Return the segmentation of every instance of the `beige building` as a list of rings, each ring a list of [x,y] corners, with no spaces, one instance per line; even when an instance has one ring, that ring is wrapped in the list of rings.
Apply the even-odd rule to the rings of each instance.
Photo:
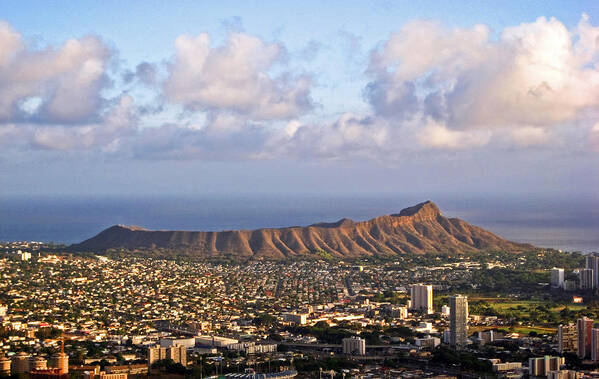
[[[83,378],[86,379],[126,379],[128,378],[128,374],[124,373],[107,373],[103,371],[99,372],[101,373],[96,374],[93,372],[88,372],[84,373]]]
[[[170,359],[177,363],[187,366],[187,351],[185,346],[180,346],[178,345],[166,348],[158,346],[148,348],[148,363],[150,366],[157,361],[165,359]]]
[[[11,369],[11,373],[14,374],[26,373],[30,371],[29,361],[30,357],[28,353],[22,352],[18,352],[12,359]]]
[[[33,355],[30,359],[30,365],[29,363],[30,370],[34,371],[37,370],[45,370],[48,368],[47,365],[47,360],[41,356],[33,357]]]
[[[556,370],[554,371],[550,371],[547,375],[547,379],[580,379],[584,377],[584,373],[571,370]]]
[[[3,355],[1,356],[0,357],[0,375],[4,375],[9,376],[11,373],[11,360],[7,357]]]
[[[63,374],[67,374],[69,370],[69,357],[62,349],[62,351],[56,354],[52,357],[53,363],[53,367],[57,368]]]
[[[520,362],[503,362],[505,363],[498,362],[500,363],[495,363],[491,366],[494,372],[498,372],[509,371],[518,370],[522,368],[522,363]]]
[[[165,359],[167,359],[167,348],[160,347],[159,345],[156,346],[148,348],[148,363],[150,366],[157,361]]]
[[[179,363],[183,365],[183,366],[187,366],[187,347],[183,346],[176,345],[169,348],[167,353],[168,357],[176,363]]]
[[[545,356],[544,357],[534,358],[529,358],[529,376],[541,376],[546,377],[551,371],[555,371],[560,370],[561,366],[565,365],[565,358],[561,357]]]
[[[411,305],[410,309],[423,312],[427,314],[433,314],[433,290],[432,285],[417,284],[412,286],[410,291],[411,297]]]
[[[578,341],[577,326],[573,324],[569,324],[567,325],[560,325],[558,328],[558,350],[560,354],[567,352],[576,353],[578,350]]]
[[[116,365],[106,366],[106,373],[111,374],[124,374],[133,375],[148,374],[148,366],[144,364],[130,364],[128,365]]]

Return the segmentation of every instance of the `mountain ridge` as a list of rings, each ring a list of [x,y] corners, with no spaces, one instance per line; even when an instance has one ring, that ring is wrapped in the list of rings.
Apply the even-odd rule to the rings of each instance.
[[[252,230],[194,231],[148,230],[137,226],[115,225],[84,241],[70,246],[72,251],[105,251],[111,249],[165,248],[183,250],[194,255],[212,257],[229,254],[245,258],[265,258],[280,259],[313,255],[323,251],[337,258],[376,255],[396,255],[410,253],[418,254],[448,252],[453,253],[466,253],[486,250],[517,251],[533,248],[532,245],[516,243],[504,239],[486,230],[456,218],[446,218],[432,201],[425,201],[394,214],[380,216],[366,221],[355,221],[345,218],[336,222],[318,223],[303,227],[264,228]]]

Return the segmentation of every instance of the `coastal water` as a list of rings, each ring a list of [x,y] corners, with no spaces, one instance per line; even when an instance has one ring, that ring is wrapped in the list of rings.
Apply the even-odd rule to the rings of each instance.
[[[48,197],[26,198],[13,197],[0,200],[0,241],[28,240],[67,243],[79,242],[114,224],[140,225],[149,229],[200,230],[252,229],[264,227],[303,226],[322,221],[335,221],[344,217],[360,220],[397,212],[406,207],[428,199],[417,195],[344,195],[338,196],[322,195],[207,195],[190,197],[98,197],[90,198]],[[599,199],[580,198],[560,199],[551,198],[497,197],[489,198],[466,196],[460,198],[439,195],[433,199],[447,217],[458,217],[512,240],[569,251],[599,251]]]

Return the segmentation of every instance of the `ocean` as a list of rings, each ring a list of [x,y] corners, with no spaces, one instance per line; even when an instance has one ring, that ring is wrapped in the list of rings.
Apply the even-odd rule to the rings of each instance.
[[[70,244],[84,240],[115,224],[137,225],[152,229],[177,230],[207,230],[211,231],[268,227],[303,226],[322,221],[330,222],[346,217],[356,220],[364,220],[381,215],[395,213],[406,207],[428,199],[418,195],[312,195],[213,195],[191,196],[87,197],[8,197],[0,200],[0,241],[40,241]],[[478,197],[437,195],[432,199],[446,216],[460,218],[489,230],[510,240],[569,251],[599,251],[599,199],[579,197],[563,198],[511,196]]]

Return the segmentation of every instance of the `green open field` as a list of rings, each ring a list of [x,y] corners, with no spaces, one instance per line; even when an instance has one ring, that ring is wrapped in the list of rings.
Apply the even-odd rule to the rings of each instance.
[[[505,298],[469,298],[470,302],[481,300],[488,302],[492,308],[499,310],[520,310],[522,311],[532,309],[548,304],[552,304],[552,302],[531,300],[516,300]],[[571,310],[576,311],[586,309],[586,305],[582,304],[568,304],[567,307]],[[549,308],[554,312],[558,312],[566,308],[566,305],[558,305]]]
[[[558,312],[567,307],[571,310],[576,311],[587,309],[585,304],[578,304],[556,305],[552,302],[539,300],[516,300],[504,297],[469,297],[469,302],[471,303],[479,301],[483,301],[489,304],[492,308],[503,311],[508,310],[516,310],[525,311],[530,309],[534,309],[540,306],[547,305],[555,305],[549,308],[552,312]]]
[[[563,323],[572,322],[563,317],[561,311],[567,307],[571,314],[587,311],[587,305],[583,304],[571,304],[557,303],[552,301],[535,299],[527,300],[522,300],[506,297],[478,297],[474,296],[468,298],[471,305],[471,314],[479,314],[496,315],[502,318],[518,321],[517,325],[503,327],[503,329],[522,334],[528,334],[531,332],[535,332],[539,334],[552,334],[556,332],[558,324]]]

